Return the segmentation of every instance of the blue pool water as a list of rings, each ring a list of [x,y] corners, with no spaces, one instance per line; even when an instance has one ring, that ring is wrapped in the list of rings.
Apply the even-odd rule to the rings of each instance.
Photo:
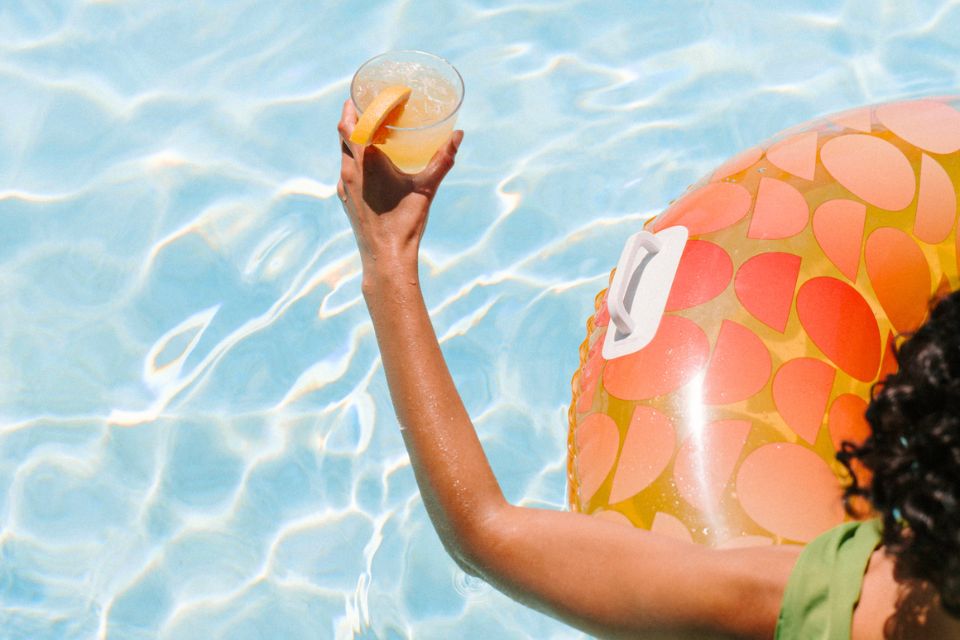
[[[562,509],[565,491],[566,405],[585,320],[627,235],[720,160],[797,122],[861,104],[956,91],[960,2],[592,2],[571,0],[320,2],[290,1],[2,0],[0,15],[0,639],[582,638],[582,634],[518,605],[459,571],[444,553],[423,510],[397,430],[359,286],[359,264],[349,229],[334,193],[339,161],[335,126],[353,69],[385,48],[417,48],[437,52],[457,64],[468,87],[459,125],[467,131],[457,166],[437,198],[423,250],[424,291],[449,362],[509,499],[524,504]]]

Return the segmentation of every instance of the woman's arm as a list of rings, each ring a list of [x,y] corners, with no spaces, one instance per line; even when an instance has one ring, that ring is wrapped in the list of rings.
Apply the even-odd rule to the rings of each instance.
[[[351,101],[346,101],[339,129],[342,147],[342,170],[338,191],[357,238],[363,269],[362,290],[372,319],[391,396],[424,503],[446,549],[467,570],[466,560],[481,543],[482,521],[506,505],[468,415],[446,367],[423,300],[418,277],[418,251],[430,204],[440,182],[452,166],[463,132],[456,132],[423,172],[413,177],[399,172],[378,149],[351,144],[348,140],[357,116]]]
[[[688,632],[701,639],[710,631],[750,637],[771,637],[785,584],[797,554],[792,548],[715,551],[579,514],[513,507],[504,499],[444,361],[419,288],[417,255],[430,204],[440,182],[452,166],[463,133],[457,131],[423,172],[413,177],[399,173],[379,151],[342,142],[342,173],[338,191],[355,232],[363,265],[363,292],[374,325],[393,402],[426,508],[444,545],[462,568],[482,577],[521,602],[555,616],[598,636],[627,637],[642,631]],[[348,140],[357,115],[347,100],[339,127],[342,140]]]

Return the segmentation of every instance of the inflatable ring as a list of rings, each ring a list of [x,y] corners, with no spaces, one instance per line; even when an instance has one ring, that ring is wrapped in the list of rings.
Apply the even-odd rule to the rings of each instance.
[[[960,183],[960,100],[942,97],[852,110],[787,132],[728,161],[630,238],[607,288],[596,296],[596,314],[588,320],[570,411],[568,474],[570,509],[714,546],[806,542],[845,519],[839,498],[845,471],[834,459],[842,441],[861,441],[870,432],[863,415],[872,385],[897,367],[892,349],[896,336],[912,331],[925,320],[930,298],[958,287],[957,195]]]

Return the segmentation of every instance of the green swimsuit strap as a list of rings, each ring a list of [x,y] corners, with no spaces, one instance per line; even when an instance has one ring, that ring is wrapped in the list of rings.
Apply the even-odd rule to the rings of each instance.
[[[854,609],[859,600],[863,577],[871,555],[881,541],[881,533],[878,519],[867,521],[846,523],[828,531],[811,542],[801,553],[787,585],[775,636],[776,640],[791,640],[795,638],[806,640],[823,639],[836,640],[849,639]]]

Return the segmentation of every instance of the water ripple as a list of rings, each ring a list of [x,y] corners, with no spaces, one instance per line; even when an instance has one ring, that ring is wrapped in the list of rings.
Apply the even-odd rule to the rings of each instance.
[[[626,237],[724,158],[800,121],[865,103],[956,90],[960,3],[843,4],[806,0],[784,7],[683,1],[638,12],[634,3],[569,0],[302,3],[296,0],[190,3],[109,0],[11,1],[0,10],[0,358],[0,626],[10,638],[226,638],[585,637],[469,579],[447,558],[426,516],[400,436],[360,287],[361,263],[335,191],[340,161],[335,128],[353,69],[381,49],[404,46],[433,50],[455,61],[465,78],[468,95],[458,122],[467,132],[456,166],[436,198],[422,249],[424,294],[449,364],[507,496],[516,503],[556,509],[564,502],[566,406],[585,321]]]

